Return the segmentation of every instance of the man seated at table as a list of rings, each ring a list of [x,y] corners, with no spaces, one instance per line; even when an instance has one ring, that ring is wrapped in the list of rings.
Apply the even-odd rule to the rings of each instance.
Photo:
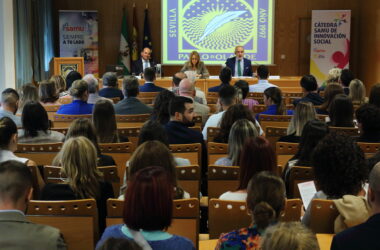
[[[46,249],[66,249],[66,245],[58,229],[48,226],[35,224],[27,220],[25,213],[29,201],[31,200],[33,192],[32,183],[32,174],[29,168],[22,163],[15,161],[7,161],[0,164],[0,245],[0,249],[29,249],[33,250]]]
[[[263,93],[267,88],[272,87],[279,87],[275,85],[268,82],[269,72],[269,71],[268,67],[264,65],[260,65],[257,69],[256,74],[257,72],[258,82],[258,83],[249,86],[249,92]]]
[[[251,61],[248,59],[244,58],[244,47],[242,46],[236,46],[235,49],[235,57],[229,58],[228,58],[226,62],[226,66],[230,68],[232,72],[232,75],[236,77],[240,77],[245,76],[252,77],[253,73],[252,70]]]
[[[301,78],[300,83],[300,85],[302,89],[303,94],[303,98],[297,99],[293,101],[293,105],[295,106],[300,102],[310,102],[314,105],[321,105],[324,101],[324,99],[317,93],[318,85],[316,80],[314,76],[312,75],[305,75]]]
[[[231,69],[228,67],[224,67],[220,72],[219,77],[221,84],[217,86],[213,87],[210,87],[208,90],[208,92],[219,92],[220,89],[224,86],[230,85],[230,81],[232,80],[232,76]]]
[[[144,79],[145,81],[144,85],[143,85],[139,87],[140,92],[159,92],[165,89],[155,85],[154,82],[156,78],[155,73],[155,69],[150,67],[151,68],[146,68],[144,71]]]
[[[150,48],[146,47],[141,51],[141,57],[132,63],[132,72],[137,76],[141,75],[144,71],[147,68],[151,67],[155,67],[155,62],[151,59],[151,55],[152,51]]]

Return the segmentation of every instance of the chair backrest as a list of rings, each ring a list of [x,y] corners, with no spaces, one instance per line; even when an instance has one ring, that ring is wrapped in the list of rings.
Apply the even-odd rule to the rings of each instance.
[[[53,131],[59,132],[65,135],[67,134],[68,128],[51,128],[52,132]]]
[[[289,124],[292,117],[291,115],[269,115],[261,114],[259,117],[259,121],[262,128],[265,132],[267,126],[280,127],[288,127]]]
[[[201,159],[202,147],[200,143],[195,143],[191,144],[170,144],[169,147],[170,150],[173,155],[174,156],[188,159],[192,165],[196,165],[201,166],[202,161]]]
[[[139,98],[154,98],[161,92],[139,92]]]
[[[301,216],[303,209],[303,204],[301,200],[302,199],[287,199],[286,202],[284,212],[285,213],[281,214],[280,220],[284,222],[296,221],[300,221]]]
[[[315,233],[319,233],[330,234],[334,233],[334,223],[336,218],[339,214],[339,212],[334,204],[333,200],[313,199],[310,204],[311,208],[310,213],[310,229]]]
[[[206,100],[207,100],[207,104],[217,104],[218,100],[218,97],[207,97]],[[211,93],[216,93],[214,92],[208,92]]]
[[[194,116],[193,121],[195,124],[194,126],[201,127],[202,125],[202,116]]]
[[[94,245],[98,238],[98,218],[96,202],[94,199],[85,199],[81,200],[57,201],[37,201],[33,200],[29,202],[27,212],[28,220],[38,224],[48,225],[59,229],[63,235],[69,249],[79,250],[82,249],[94,249]]]
[[[32,199],[37,199],[40,197],[40,193],[42,189],[44,184],[45,184],[43,180],[42,179],[40,172],[37,166],[32,165],[28,165],[28,167],[30,170],[32,174],[32,179],[33,195]]]
[[[61,105],[59,104],[57,105],[43,105],[44,108],[46,112],[57,112]]]
[[[58,153],[61,149],[62,147],[62,143],[48,143],[44,144],[19,144],[17,145],[17,149],[15,153],[18,157],[21,157],[26,158],[33,161],[38,165],[51,165],[53,160]]]
[[[217,104],[211,103],[208,102],[207,105],[210,109],[209,113],[212,114],[217,113],[217,108],[218,110]]]
[[[114,116],[116,117],[117,126],[118,128],[135,127],[142,127],[143,124],[148,120],[149,120],[151,115],[149,114],[139,114],[137,115],[118,115]]]
[[[120,101],[120,97],[113,97],[108,99],[111,99],[114,104],[116,104]]]
[[[227,156],[228,152],[228,144],[222,143],[209,142],[207,143],[208,159],[208,164],[211,165],[215,164],[215,163],[219,158]]]
[[[217,92],[207,92],[207,97],[219,98],[217,97],[219,97],[219,93]]]
[[[199,166],[197,165],[194,165],[190,166],[177,166],[176,169],[176,174],[178,181],[179,186],[184,190],[190,194],[190,197],[195,198],[199,198],[200,187],[200,183],[201,171]]]
[[[218,127],[207,127],[207,142],[213,142],[215,137],[219,134],[220,130],[220,128]]]
[[[274,151],[276,147],[276,143],[280,137],[288,135],[287,134],[287,128],[285,127],[281,127],[267,126],[265,131],[265,135],[266,139],[268,139]]]
[[[357,143],[360,148],[361,148],[364,153],[366,158],[370,158],[371,157],[379,151],[380,147],[380,143],[369,143],[359,142]]]
[[[249,92],[247,96],[247,98],[254,99],[260,103],[261,104],[263,104],[264,96],[264,94],[263,93],[255,92]]]
[[[174,200],[173,205],[173,218],[171,226],[168,228],[168,232],[174,234],[185,237],[193,241],[194,246],[198,245],[198,237],[199,228],[198,224],[199,218],[199,200],[195,198],[188,199]],[[108,199],[107,204],[107,215],[106,222],[107,226],[123,223],[122,214],[123,216],[123,211],[124,201],[116,199]]]
[[[73,115],[57,114],[55,113],[53,117],[53,127],[58,128],[68,128],[72,122],[73,121],[77,119],[84,118],[91,119],[92,115]]]
[[[66,97],[59,98],[58,102],[62,104],[68,104],[72,102],[72,97],[70,96],[64,96]]]
[[[237,166],[221,166],[209,165],[208,170],[208,195],[209,199],[214,198],[219,198],[220,195],[228,191],[233,191],[237,189],[239,183],[238,179],[240,171],[240,168]]]
[[[154,104],[155,97],[143,97],[145,98],[138,97],[138,98],[140,101],[141,102],[147,105],[151,105]]]
[[[128,137],[129,142],[130,142],[135,146],[133,147],[137,148],[138,140],[141,131],[141,127],[128,127],[126,128],[118,128],[118,134],[121,136]]]
[[[311,167],[305,167],[295,166],[290,169],[289,178],[289,183],[288,192],[289,190],[288,196],[292,198],[301,198],[300,193],[298,188],[298,184],[303,182],[312,181],[314,180],[314,175],[313,168]]]
[[[352,127],[337,127],[329,126],[329,131],[332,132],[332,131],[334,132],[338,132],[346,134],[347,136],[351,136],[356,137],[354,136],[359,136],[359,132],[358,128]]]
[[[283,166],[287,163],[289,159],[293,157],[298,151],[298,149],[299,143],[278,142],[277,142],[276,144],[276,148],[277,164]]]

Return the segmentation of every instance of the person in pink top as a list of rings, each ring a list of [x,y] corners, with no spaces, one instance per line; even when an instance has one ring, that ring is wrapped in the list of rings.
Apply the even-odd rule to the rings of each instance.
[[[234,86],[235,86],[241,89],[242,91],[242,104],[246,105],[248,106],[251,111],[254,105],[258,105],[259,103],[258,101],[247,97],[249,90],[249,86],[248,82],[247,82],[243,80],[240,80],[236,82]]]

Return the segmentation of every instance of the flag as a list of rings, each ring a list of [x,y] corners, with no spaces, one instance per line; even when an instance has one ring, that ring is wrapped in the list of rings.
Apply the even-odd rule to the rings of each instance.
[[[152,49],[152,45],[151,40],[150,30],[148,18],[148,8],[147,6],[145,10],[144,27],[144,32],[143,43],[143,47],[141,48],[145,48],[147,47],[151,49]]]
[[[131,73],[131,64],[130,47],[128,41],[127,16],[126,18],[126,14],[124,8],[123,10],[122,25],[121,30],[120,47],[119,52],[119,56],[118,65],[122,65],[124,69],[124,74],[126,75],[130,75]]]
[[[132,61],[136,61],[138,58],[138,54],[137,37],[137,25],[136,12],[135,8],[136,9],[135,5],[133,5],[133,15],[132,32],[131,42],[132,56]]]

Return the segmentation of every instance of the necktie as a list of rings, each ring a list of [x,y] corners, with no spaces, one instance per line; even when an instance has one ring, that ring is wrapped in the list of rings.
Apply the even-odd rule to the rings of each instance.
[[[238,76],[242,76],[241,65],[241,60],[239,60],[237,61],[238,65]]]

